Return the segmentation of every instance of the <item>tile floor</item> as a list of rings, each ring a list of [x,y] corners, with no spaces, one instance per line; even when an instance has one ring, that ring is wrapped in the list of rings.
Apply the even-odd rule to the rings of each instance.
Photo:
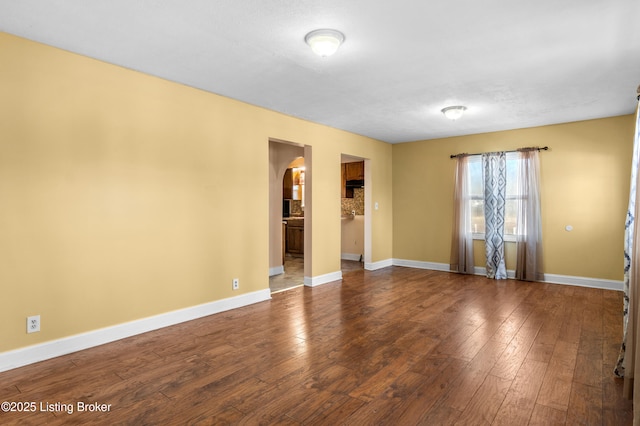
[[[272,293],[289,289],[304,285],[304,259],[301,257],[295,257],[287,255],[284,263],[285,273],[270,277],[270,289]],[[355,270],[363,269],[363,263],[356,261],[342,260],[341,265],[342,274]]]

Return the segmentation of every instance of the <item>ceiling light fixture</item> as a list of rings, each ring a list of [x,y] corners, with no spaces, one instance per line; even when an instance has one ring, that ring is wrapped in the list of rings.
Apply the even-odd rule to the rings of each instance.
[[[467,108],[464,106],[448,106],[450,107],[443,108],[441,111],[447,118],[452,120],[456,120],[462,117]]]
[[[331,29],[319,29],[308,33],[305,37],[305,41],[311,48],[313,52],[322,57],[332,56],[337,50],[345,38],[341,32]]]

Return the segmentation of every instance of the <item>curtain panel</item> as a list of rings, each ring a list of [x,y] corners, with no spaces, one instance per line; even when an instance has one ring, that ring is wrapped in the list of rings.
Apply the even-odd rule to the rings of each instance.
[[[482,154],[483,166],[484,192],[485,236],[486,264],[487,278],[503,279],[507,278],[504,254],[504,235],[506,192],[506,153],[502,152]]]
[[[638,170],[640,166],[639,162],[640,150],[640,108],[636,108],[636,127],[634,137],[629,204],[625,226],[625,262],[623,316],[623,339],[619,359],[614,373],[619,376],[624,376],[624,384],[623,393],[628,398],[633,399],[634,411],[634,425],[640,425],[640,381],[635,382],[635,376],[640,374],[640,351],[638,347],[640,340],[640,228],[635,226],[635,219],[640,213],[640,205],[637,201],[638,193],[640,186]],[[640,86],[638,92],[640,96]]]
[[[628,309],[627,329],[624,359],[622,364],[624,371],[624,381],[623,394],[628,398],[633,399],[634,411],[634,425],[640,425],[640,381],[635,382],[635,376],[640,374],[640,351],[638,347],[640,340],[640,252],[638,249],[638,243],[640,239],[640,228],[634,226],[633,239],[633,246],[630,264],[628,298],[629,298]],[[640,212],[640,204],[636,203],[634,211],[635,218]],[[638,182],[636,179],[636,187],[638,187]]]
[[[469,156],[461,156],[456,158],[456,164],[454,196],[454,215],[450,262],[450,270],[456,272],[467,274],[474,274],[474,267],[473,240],[471,225],[470,198],[470,181],[468,164],[469,160]]]
[[[516,263],[515,278],[519,280],[532,281],[544,281],[542,261],[542,231],[541,222],[539,154],[537,148],[519,151],[517,191],[520,196],[518,203],[518,213],[516,229]]]
[[[617,364],[614,370],[614,374],[619,377],[625,377],[624,362],[627,339],[628,327],[629,299],[630,272],[631,266],[631,258],[633,251],[636,196],[636,182],[638,177],[638,173],[640,154],[640,144],[639,140],[640,126],[640,111],[638,111],[636,117],[636,130],[632,156],[630,188],[629,199],[625,222],[624,247],[624,270],[623,293],[623,338]]]

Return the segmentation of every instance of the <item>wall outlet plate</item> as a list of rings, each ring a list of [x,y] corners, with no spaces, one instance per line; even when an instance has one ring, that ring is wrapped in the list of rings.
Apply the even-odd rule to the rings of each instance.
[[[238,278],[234,278],[232,282],[232,289],[234,290],[238,290],[239,288],[239,280]]]
[[[27,333],[32,333],[41,331],[40,330],[40,315],[37,315],[33,316],[27,317]]]

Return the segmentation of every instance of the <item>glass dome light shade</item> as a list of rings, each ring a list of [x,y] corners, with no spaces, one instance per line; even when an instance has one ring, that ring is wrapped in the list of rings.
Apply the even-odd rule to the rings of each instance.
[[[334,54],[344,40],[344,35],[338,31],[329,29],[320,29],[308,33],[305,38],[306,43],[310,46],[313,52],[322,57],[330,56]]]
[[[441,111],[447,118],[452,120],[456,120],[462,117],[467,108],[464,106],[448,106],[450,107],[443,108]]]

